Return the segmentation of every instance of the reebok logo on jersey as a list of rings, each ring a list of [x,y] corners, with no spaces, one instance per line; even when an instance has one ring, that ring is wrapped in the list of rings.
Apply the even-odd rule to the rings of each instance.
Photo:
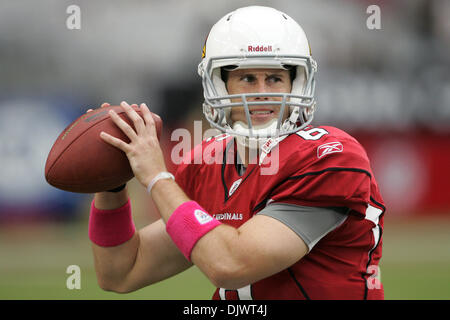
[[[194,215],[198,222],[203,225],[204,224],[209,222],[213,220],[213,218],[209,215],[201,210],[197,209],[194,211]]]
[[[332,143],[327,143],[319,146],[317,149],[317,156],[319,159],[326,155],[331,153],[342,152],[343,150],[343,145],[339,142],[330,142]]]

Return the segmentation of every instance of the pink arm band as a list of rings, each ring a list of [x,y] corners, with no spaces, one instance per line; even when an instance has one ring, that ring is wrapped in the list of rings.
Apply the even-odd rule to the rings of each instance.
[[[135,232],[135,226],[132,217],[130,200],[128,199],[127,203],[121,207],[113,210],[101,210],[96,208],[92,200],[89,221],[89,237],[92,242],[100,246],[107,247],[117,246],[131,239]]]
[[[197,241],[207,233],[222,223],[212,217],[195,201],[189,201],[180,205],[172,214],[168,220],[166,226],[166,230],[176,245],[186,258],[191,262],[191,253]]]

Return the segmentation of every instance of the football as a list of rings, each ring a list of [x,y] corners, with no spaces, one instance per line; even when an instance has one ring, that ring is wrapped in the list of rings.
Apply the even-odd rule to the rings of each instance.
[[[65,128],[54,143],[48,155],[45,167],[45,178],[50,185],[62,190],[79,193],[94,193],[113,189],[125,183],[134,177],[133,173],[128,161],[126,154],[119,149],[107,143],[100,138],[100,132],[103,131],[128,143],[131,141],[115,124],[110,117],[108,112],[112,109],[123,119],[134,128],[133,124],[122,107],[118,106],[108,106],[90,111],[81,116]],[[162,122],[159,116],[152,113],[158,137],[160,140],[162,129]],[[142,117],[142,113],[139,107],[133,106],[134,110]]]

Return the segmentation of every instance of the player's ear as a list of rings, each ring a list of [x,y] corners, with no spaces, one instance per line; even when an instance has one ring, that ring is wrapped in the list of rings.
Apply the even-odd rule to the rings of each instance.
[[[227,84],[229,76],[229,71],[225,70],[225,68],[221,68],[221,78],[225,84],[226,91],[227,90],[228,90]]]
[[[289,65],[283,65],[283,67],[285,67],[289,72],[290,79],[291,83],[292,84],[296,77],[297,73],[297,68],[295,66]]]
[[[227,90],[228,90],[227,85],[227,84],[229,77],[229,72],[234,70],[238,67],[235,65],[228,65],[230,66],[225,66],[220,68],[221,76],[221,78],[225,84]]]
[[[229,73],[230,72],[224,69],[226,68],[221,68],[221,78],[225,83],[226,84],[228,80]]]

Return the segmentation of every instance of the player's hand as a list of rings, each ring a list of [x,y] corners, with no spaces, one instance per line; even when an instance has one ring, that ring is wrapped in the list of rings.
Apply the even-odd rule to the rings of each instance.
[[[135,176],[145,188],[147,187],[151,180],[159,173],[163,171],[167,171],[162,151],[160,147],[153,117],[148,107],[144,103],[139,106],[142,111],[142,118],[127,102],[122,102],[121,105],[128,117],[133,123],[135,129],[126,122],[111,109],[110,116],[113,121],[127,136],[130,140],[129,144],[104,132],[100,132],[100,137],[106,142],[116,147],[124,152],[127,156]]]

